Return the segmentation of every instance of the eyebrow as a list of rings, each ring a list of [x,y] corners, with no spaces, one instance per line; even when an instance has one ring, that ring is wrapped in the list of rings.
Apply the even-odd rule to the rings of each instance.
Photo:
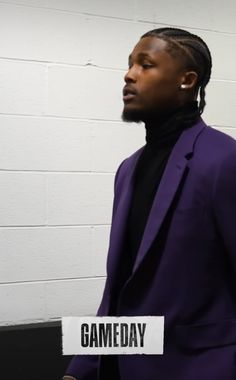
[[[151,58],[149,54],[147,53],[142,53],[142,52],[138,54],[138,58]],[[128,62],[130,62],[132,58],[132,54],[131,53],[128,57]]]

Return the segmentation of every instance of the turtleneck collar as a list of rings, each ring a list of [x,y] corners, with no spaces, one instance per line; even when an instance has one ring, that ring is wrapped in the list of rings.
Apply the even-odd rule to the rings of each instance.
[[[161,118],[160,122],[155,125],[153,124],[151,125],[145,124],[146,134],[146,146],[149,148],[164,148],[173,145],[184,129],[192,126],[200,117],[198,110],[198,101],[192,101],[176,109],[165,115]]]

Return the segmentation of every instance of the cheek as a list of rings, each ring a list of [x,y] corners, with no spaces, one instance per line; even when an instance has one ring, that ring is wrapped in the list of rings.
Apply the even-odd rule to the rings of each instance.
[[[154,88],[153,95],[157,97],[158,98],[165,98],[170,99],[177,96],[177,95],[179,91],[179,87],[176,82],[175,80],[170,77],[166,77],[157,82]]]
[[[172,82],[166,80],[162,80],[155,83],[152,83],[152,87],[151,85],[147,90],[147,95],[150,100],[150,102],[154,103],[157,101],[159,101],[171,98],[175,96],[176,96],[176,86],[174,86]]]
[[[163,71],[158,72],[158,74],[150,76],[146,82],[147,90],[154,94],[155,90],[167,91],[174,90],[172,89],[176,88],[176,78],[173,77],[173,73],[172,73],[167,70],[168,71],[163,72]]]

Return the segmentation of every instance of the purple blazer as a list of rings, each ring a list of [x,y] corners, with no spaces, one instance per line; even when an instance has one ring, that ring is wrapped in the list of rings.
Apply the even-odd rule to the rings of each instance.
[[[119,355],[119,365],[122,380],[211,380],[236,380],[236,203],[236,141],[227,135],[207,126],[201,118],[198,123],[183,132],[174,147],[169,158],[152,206],[137,255],[132,274],[123,286],[118,302],[118,315],[130,316],[145,315],[165,315],[164,341],[164,355]],[[98,315],[108,315],[113,286],[119,276],[118,269],[125,233],[126,222],[133,189],[133,175],[136,163],[144,147],[139,150],[123,161],[116,172],[113,209],[107,265],[107,279]],[[79,380],[104,380],[99,376],[101,356],[74,356],[67,370],[67,374],[75,377]],[[161,258],[157,268],[153,268],[154,263],[149,256],[149,248],[159,232],[164,220],[178,190],[181,190],[169,226],[166,244],[162,247]]]

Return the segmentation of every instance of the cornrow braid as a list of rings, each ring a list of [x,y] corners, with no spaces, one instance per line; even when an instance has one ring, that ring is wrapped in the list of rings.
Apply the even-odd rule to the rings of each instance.
[[[206,104],[205,97],[205,89],[210,79],[212,67],[212,59],[210,51],[206,43],[198,36],[182,29],[167,27],[162,28],[154,29],[148,32],[141,36],[141,38],[152,36],[155,36],[164,40],[168,43],[167,51],[174,56],[178,55],[182,57],[187,69],[193,69],[198,73],[197,90],[199,93],[200,99],[198,107],[198,111],[200,115],[202,114]]]

